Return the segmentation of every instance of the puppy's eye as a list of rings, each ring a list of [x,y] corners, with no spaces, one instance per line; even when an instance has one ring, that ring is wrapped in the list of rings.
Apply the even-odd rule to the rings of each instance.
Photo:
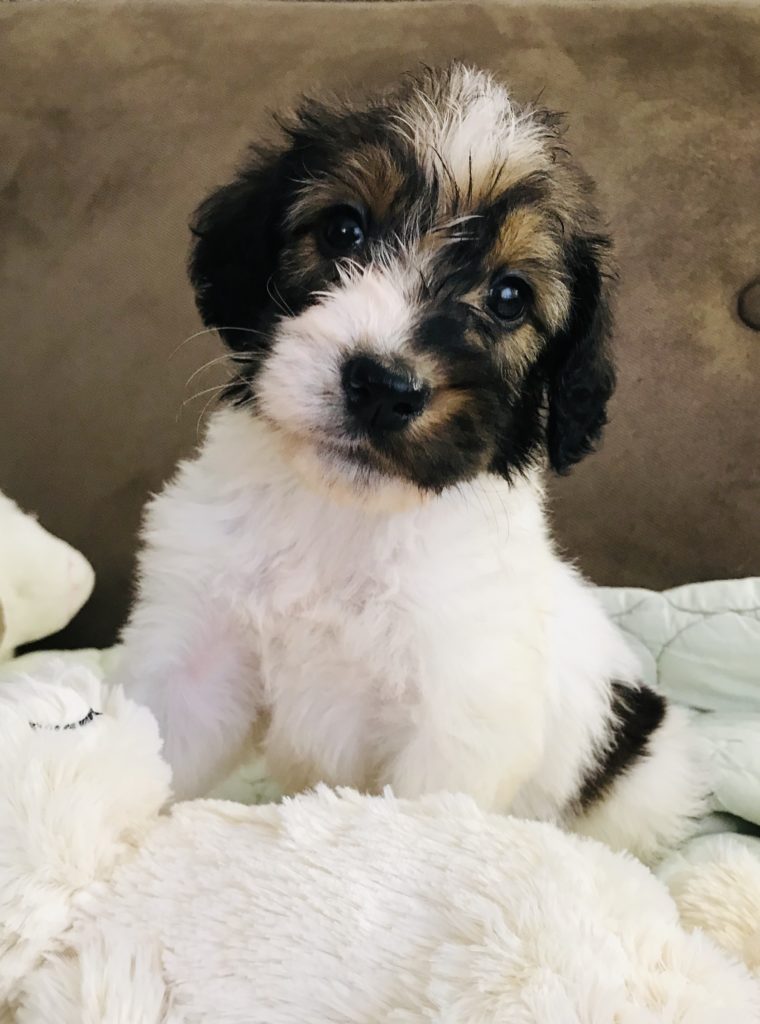
[[[364,245],[366,234],[364,219],[360,211],[350,206],[342,206],[331,209],[327,212],[320,227],[319,234],[320,245],[327,256],[346,256],[358,251]]]
[[[488,308],[500,319],[509,324],[515,324],[522,321],[528,310],[532,297],[532,293],[530,287],[522,277],[511,273],[502,273],[492,281],[487,298]]]

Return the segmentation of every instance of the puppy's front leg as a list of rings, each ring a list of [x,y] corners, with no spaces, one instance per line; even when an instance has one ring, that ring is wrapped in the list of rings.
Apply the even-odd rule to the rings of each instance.
[[[538,770],[543,757],[545,740],[545,715],[543,695],[540,687],[521,686],[518,700],[508,685],[496,682],[488,686],[477,680],[464,680],[453,690],[438,692],[435,702],[423,702],[415,709],[414,722],[389,766],[387,779],[396,795],[410,799],[429,792],[449,791],[469,794],[485,810],[507,812],[520,789]]]
[[[181,800],[203,795],[239,761],[261,705],[254,640],[229,616],[220,611],[201,589],[172,596],[165,602],[140,598],[124,635],[124,655],[113,682],[123,685],[128,696],[149,708],[157,719],[164,743],[163,754],[172,767],[174,795]]]

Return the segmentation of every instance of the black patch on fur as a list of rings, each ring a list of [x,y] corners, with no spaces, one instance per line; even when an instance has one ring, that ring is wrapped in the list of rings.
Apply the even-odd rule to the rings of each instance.
[[[197,210],[191,227],[195,240],[189,267],[190,278],[196,292],[196,302],[203,321],[210,326],[216,327],[226,344],[234,351],[250,352],[257,347],[254,331],[260,323],[262,309],[269,303],[267,286],[274,268],[279,242],[276,217],[272,209],[282,188],[282,176],[285,170],[285,159],[271,165],[255,166],[241,173],[236,180],[209,196]]]
[[[650,737],[661,725],[665,715],[666,703],[663,697],[647,686],[635,689],[615,681],[612,685],[611,709],[613,718],[605,747],[600,752],[596,763],[584,779],[577,800],[580,810],[586,810],[606,795],[616,780],[630,771],[634,765],[648,755]]]
[[[607,404],[615,388],[615,372],[610,349],[611,315],[605,292],[602,265],[610,243],[606,237],[598,235],[571,239],[567,249],[567,262],[571,291],[571,313],[567,324],[547,350],[547,393],[548,403],[547,446],[551,464],[557,473],[564,474],[595,447],[607,422]]]
[[[541,368],[538,364],[532,368],[520,385],[507,408],[508,414],[501,422],[497,440],[496,451],[491,463],[491,470],[508,480],[535,462],[536,454],[544,442],[544,418],[546,382]]]

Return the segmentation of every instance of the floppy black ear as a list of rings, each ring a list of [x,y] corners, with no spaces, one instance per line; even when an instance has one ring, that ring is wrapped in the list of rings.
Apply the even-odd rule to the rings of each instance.
[[[256,329],[268,300],[269,281],[275,270],[279,245],[281,171],[279,159],[263,159],[255,166],[240,173],[233,182],[211,194],[196,211],[190,228],[195,238],[189,261],[189,277],[195,289],[197,306],[205,325],[216,328],[228,346],[234,350],[251,348],[251,335],[235,328]]]
[[[606,407],[615,387],[615,372],[610,349],[611,315],[609,304],[609,277],[603,272],[610,245],[608,238],[596,235],[573,239],[568,259],[571,282],[571,310],[567,324],[552,342],[547,391],[548,404],[547,443],[551,465],[557,473],[564,474],[594,448],[607,421]]]

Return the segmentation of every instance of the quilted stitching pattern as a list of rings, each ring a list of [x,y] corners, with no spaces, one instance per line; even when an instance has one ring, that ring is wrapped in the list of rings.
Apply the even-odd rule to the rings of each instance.
[[[760,826],[760,577],[736,580],[691,584],[660,593],[640,589],[600,588],[599,595],[609,615],[626,634],[640,657],[645,681],[662,689],[671,699],[702,712],[696,722],[708,746],[715,792],[715,808]]]

